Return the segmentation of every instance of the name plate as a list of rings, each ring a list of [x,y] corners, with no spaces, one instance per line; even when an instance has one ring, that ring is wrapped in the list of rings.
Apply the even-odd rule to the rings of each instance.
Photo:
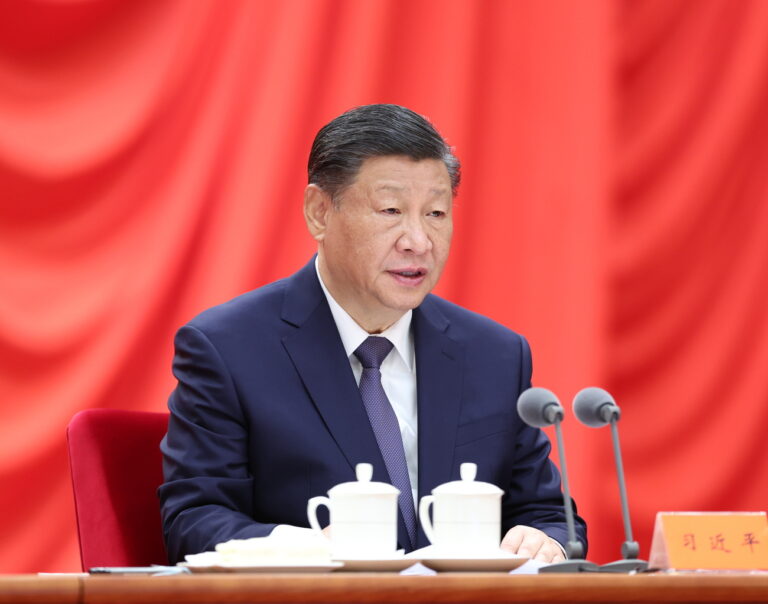
[[[649,568],[736,570],[768,569],[768,520],[765,512],[657,512],[649,562]]]

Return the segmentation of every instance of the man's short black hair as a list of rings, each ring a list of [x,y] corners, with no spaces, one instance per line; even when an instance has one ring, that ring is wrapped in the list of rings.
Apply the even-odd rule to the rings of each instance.
[[[408,157],[414,160],[435,159],[443,161],[449,173],[453,194],[457,191],[460,180],[460,163],[442,137],[427,119],[407,108],[392,104],[373,104],[350,109],[321,128],[314,140],[309,157],[308,168],[309,183],[317,185],[335,200],[342,190],[353,182],[363,162],[372,157],[399,155]]]

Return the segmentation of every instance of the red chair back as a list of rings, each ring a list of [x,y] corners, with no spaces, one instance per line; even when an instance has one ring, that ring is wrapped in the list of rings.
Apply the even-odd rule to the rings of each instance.
[[[162,482],[162,460],[159,444],[167,430],[168,413],[160,413],[107,409],[88,409],[75,414],[67,429],[68,448],[75,502],[82,568],[86,570],[95,566],[146,566],[152,564],[168,564],[163,540],[159,501],[156,495],[157,488]]]

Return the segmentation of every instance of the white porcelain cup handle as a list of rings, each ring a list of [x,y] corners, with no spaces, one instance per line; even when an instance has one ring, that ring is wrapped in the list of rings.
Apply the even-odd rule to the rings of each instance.
[[[434,495],[429,495],[422,497],[419,507],[419,517],[422,528],[430,543],[434,544],[434,535],[432,523],[430,519],[429,510],[434,501]]]
[[[330,510],[330,502],[329,498],[322,496],[316,496],[308,500],[307,511],[308,519],[311,527],[315,532],[326,538],[327,537],[320,526],[317,517],[317,508],[322,505],[326,506]]]

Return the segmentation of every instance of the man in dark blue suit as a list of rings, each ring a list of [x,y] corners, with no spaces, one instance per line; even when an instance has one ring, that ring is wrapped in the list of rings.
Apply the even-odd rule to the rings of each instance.
[[[458,478],[460,463],[476,462],[479,479],[503,488],[501,547],[547,562],[561,560],[567,537],[559,474],[548,458],[550,446],[544,433],[525,425],[516,414],[516,398],[531,385],[531,355],[526,339],[503,326],[430,294],[447,260],[452,233],[452,201],[459,183],[459,163],[427,119],[396,105],[371,105],[350,110],[321,129],[313,143],[303,210],[310,233],[318,243],[318,255],[294,275],[204,312],[178,331],[173,371],[179,383],[169,400],[170,424],[163,445],[165,481],[159,491],[169,558],[174,562],[233,538],[250,538],[307,526],[306,501],[353,477],[357,462],[373,463],[375,480],[401,485],[398,544],[409,551],[429,544],[413,518],[414,503],[438,485]],[[363,348],[384,344],[383,360],[374,365],[376,402],[358,386],[369,367]],[[398,437],[386,445],[369,405],[383,402]],[[577,536],[586,545],[586,526],[577,516]]]

